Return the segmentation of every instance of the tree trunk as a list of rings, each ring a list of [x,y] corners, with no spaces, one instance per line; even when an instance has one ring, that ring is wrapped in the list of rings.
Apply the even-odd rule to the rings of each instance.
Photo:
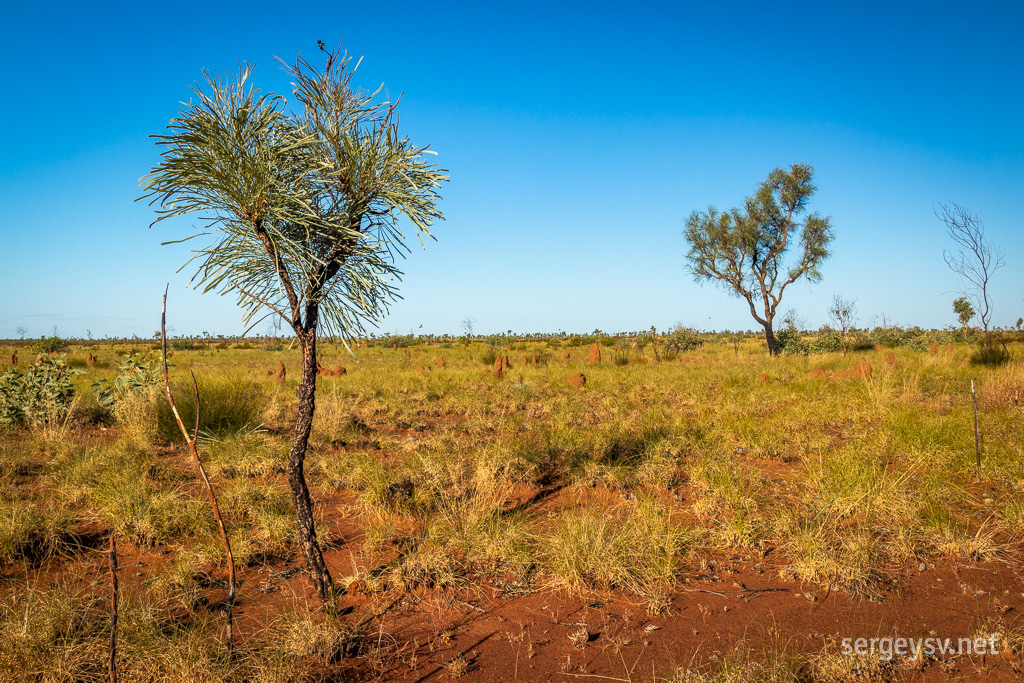
[[[779,356],[779,349],[777,344],[772,326],[772,322],[769,320],[763,324],[765,331],[768,348],[770,356]]]
[[[305,331],[297,335],[302,359],[302,377],[298,388],[298,413],[293,442],[289,454],[288,475],[297,521],[299,540],[309,574],[323,602],[329,606],[333,605],[333,583],[317,539],[313,516],[313,507],[304,473],[304,464],[315,408],[315,394],[317,371],[316,340],[315,325],[312,330]]]

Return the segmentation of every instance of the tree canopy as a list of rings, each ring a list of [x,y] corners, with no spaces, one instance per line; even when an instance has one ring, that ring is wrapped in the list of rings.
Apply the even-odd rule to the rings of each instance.
[[[716,280],[729,292],[746,300],[753,318],[764,327],[770,354],[778,354],[772,324],[786,287],[801,277],[811,282],[821,281],[819,266],[830,254],[828,248],[833,238],[830,219],[813,212],[799,221],[816,189],[812,181],[814,170],[809,164],[794,164],[788,171],[776,167],[742,206],[722,213],[710,206],[707,211],[694,211],[686,221],[685,237],[690,246],[687,256],[689,271],[699,283]],[[798,243],[799,258],[788,267],[783,260],[794,243]]]
[[[398,135],[397,102],[375,101],[378,93],[352,87],[351,57],[334,52],[321,71],[302,58],[286,68],[294,78],[294,96],[301,108],[289,113],[284,97],[262,93],[251,85],[252,68],[246,63],[237,74],[204,73],[207,88],[192,86],[194,98],[169,125],[169,134],[154,136],[162,149],[162,162],[143,180],[145,196],[158,206],[156,223],[178,215],[201,213],[204,230],[188,238],[210,235],[213,239],[196,250],[193,260],[199,262],[193,281],[204,290],[236,291],[248,320],[267,308],[279,313],[293,328],[307,330],[320,322],[325,333],[347,336],[362,332],[365,323],[378,321],[396,295],[394,284],[400,274],[394,258],[407,250],[398,220],[405,217],[419,235],[430,235],[429,226],[442,216],[436,205],[439,185],[448,177],[428,161],[429,151]],[[318,318],[310,319],[313,304]]]

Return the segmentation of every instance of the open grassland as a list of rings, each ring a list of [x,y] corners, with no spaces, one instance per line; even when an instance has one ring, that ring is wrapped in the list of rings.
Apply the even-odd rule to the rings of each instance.
[[[345,592],[340,616],[324,615],[303,572],[285,474],[299,364],[295,349],[229,346],[174,351],[171,376],[187,425],[194,419],[190,370],[200,385],[200,449],[226,517],[242,582],[237,608],[238,650],[228,659],[219,605],[225,598],[225,560],[202,490],[159,388],[128,391],[109,409],[89,392],[93,381],[113,378],[130,347],[100,344],[72,349],[77,399],[71,419],[0,435],[0,680],[105,680],[108,631],[106,540],[113,531],[121,547],[122,612],[119,639],[120,679],[182,681],[426,679],[560,680],[596,674],[618,680],[700,681],[905,679],[965,675],[1015,680],[1024,636],[1019,568],[1024,530],[1024,366],[1018,357],[1000,368],[970,365],[966,345],[932,353],[900,348],[849,353],[769,358],[757,340],[701,347],[658,362],[654,354],[602,347],[602,363],[587,363],[587,348],[556,342],[518,342],[495,348],[480,343],[358,348],[358,363],[341,348],[321,345],[323,368],[348,371],[318,379],[317,410],[307,468],[328,565]],[[911,662],[839,655],[841,637],[999,636],[999,656]],[[982,452],[980,479],[975,468],[971,379],[977,388]],[[871,376],[827,379],[807,374],[852,370],[858,362],[872,365]],[[511,362],[502,378],[492,371],[495,352]],[[273,379],[280,360],[289,372],[284,383]],[[578,372],[587,376],[583,388],[568,382]],[[157,352],[137,342],[134,357]],[[35,357],[17,348],[23,367]]]

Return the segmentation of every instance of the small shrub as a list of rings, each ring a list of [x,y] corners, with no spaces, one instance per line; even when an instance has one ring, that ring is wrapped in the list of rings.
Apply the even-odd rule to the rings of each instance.
[[[1008,362],[1011,358],[1011,354],[1004,344],[998,346],[991,344],[981,346],[971,357],[970,361],[972,365],[999,366]]]
[[[869,340],[875,345],[880,345],[889,348],[894,348],[898,346],[905,345],[905,343],[910,336],[904,328],[897,326],[883,328],[875,328],[868,336]]]
[[[494,364],[496,360],[498,355],[497,350],[493,347],[488,347],[484,354],[481,358],[481,362],[486,366],[490,367]]]
[[[171,341],[171,348],[175,351],[191,351],[196,349],[197,347],[195,340],[189,339],[179,339]]]
[[[663,345],[665,350],[678,352],[690,351],[700,347],[703,343],[699,333],[694,329],[677,325],[674,330],[663,339]]]
[[[141,390],[145,390],[161,382],[161,367],[158,361],[136,360],[130,356],[117,366],[117,375],[112,382],[106,379],[97,380],[92,386],[92,392],[101,406],[110,409],[127,394]]]
[[[795,326],[787,325],[776,333],[776,342],[781,353],[793,355],[804,355],[808,353],[808,347],[802,339],[799,331]]]
[[[249,431],[260,426],[260,419],[266,400],[264,389],[252,380],[229,377],[199,379],[200,423],[201,434],[211,437],[222,437]],[[190,430],[195,423],[196,409],[194,388],[190,379],[177,381],[171,385],[181,419]],[[183,437],[168,404],[164,401],[158,404],[158,432],[163,438],[176,443],[182,442]]]
[[[33,428],[60,423],[66,419],[74,401],[74,387],[71,380],[72,375],[81,373],[68,367],[63,357],[55,359],[40,354],[35,363],[22,373],[14,368],[0,375],[0,428],[28,425]]]
[[[858,330],[849,333],[847,341],[849,350],[858,351],[870,350],[874,348],[875,344],[871,337],[868,333]]]
[[[827,325],[818,330],[816,338],[808,344],[807,347],[809,353],[834,353],[843,351],[843,342],[841,334]]]
[[[67,352],[69,348],[68,341],[56,336],[51,337],[42,337],[33,345],[33,349],[40,354],[45,354],[63,352]]]

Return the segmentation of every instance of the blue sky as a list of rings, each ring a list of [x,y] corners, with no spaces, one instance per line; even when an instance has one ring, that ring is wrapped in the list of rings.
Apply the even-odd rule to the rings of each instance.
[[[186,290],[188,245],[159,246],[189,233],[191,222],[148,227],[154,214],[139,202],[138,180],[158,161],[150,136],[162,131],[203,69],[230,70],[241,60],[257,63],[256,82],[265,90],[290,93],[274,56],[315,55],[317,39],[364,57],[356,81],[402,93],[401,127],[416,143],[429,143],[449,174],[436,241],[406,259],[401,294],[379,331],[460,334],[462,319],[474,318],[477,332],[664,329],[678,321],[703,329],[754,328],[745,303],[712,285],[698,286],[684,269],[683,221],[694,209],[737,206],[773,168],[803,161],[815,165],[818,190],[810,208],[832,218],[836,238],[820,284],[790,286],[781,308],[795,307],[811,327],[822,323],[833,292],[858,300],[861,326],[886,320],[929,327],[950,326],[957,282],[941,258],[948,241],[932,210],[941,202],[959,202],[982,216],[990,240],[1006,251],[1006,265],[993,279],[994,324],[1011,326],[1024,312],[1024,220],[1019,209],[1024,183],[1024,9],[1020,2],[928,3],[387,3],[312,3],[176,3],[172,5],[23,3],[5,8],[0,37],[4,104],[0,111],[0,229],[5,257],[0,275],[0,338],[15,337],[19,325],[33,338],[57,330],[62,336],[153,335],[165,282],[170,282],[169,323],[176,333],[238,334],[243,328],[233,299]]]

